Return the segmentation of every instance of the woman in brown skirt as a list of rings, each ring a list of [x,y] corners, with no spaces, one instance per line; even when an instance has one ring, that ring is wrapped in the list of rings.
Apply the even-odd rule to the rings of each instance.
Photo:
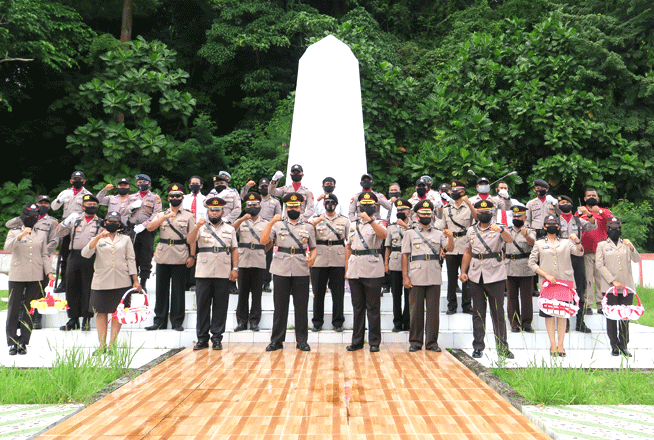
[[[115,311],[123,295],[128,288],[133,288],[140,292],[142,288],[138,281],[133,244],[127,235],[116,233],[123,226],[117,212],[111,212],[106,218],[104,224],[105,229],[91,240],[82,251],[82,256],[89,259],[95,254],[94,271],[91,288],[90,311],[97,313],[96,323],[100,345],[94,354],[101,354],[106,352],[106,341],[108,325],[108,316]],[[113,349],[121,326],[120,322],[112,321],[109,347]]]

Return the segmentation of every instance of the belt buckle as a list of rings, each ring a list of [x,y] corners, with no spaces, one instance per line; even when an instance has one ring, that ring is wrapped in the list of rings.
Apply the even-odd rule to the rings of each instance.
[[[169,239],[168,242],[169,245],[172,246],[174,245],[174,239]]]
[[[479,255],[479,260],[482,261],[484,260],[484,255],[485,254],[481,253]]]
[[[218,246],[213,246],[213,252],[215,253],[219,253],[219,249]]]
[[[255,248],[256,244],[254,243],[250,243],[250,250],[255,250]]]
[[[291,255],[295,255],[296,251],[295,253],[295,248],[293,247],[290,248],[290,253]]]
[[[333,241],[331,240],[327,240],[327,245],[331,247],[333,245]]]
[[[431,255],[429,254],[425,254],[425,259],[426,261],[430,261],[431,259]]]

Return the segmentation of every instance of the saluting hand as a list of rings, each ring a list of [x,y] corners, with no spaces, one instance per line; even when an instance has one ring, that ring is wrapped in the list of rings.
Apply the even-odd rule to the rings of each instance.
[[[360,214],[361,214],[360,216],[363,221],[366,222],[366,223],[371,221],[371,219],[369,215],[365,212],[361,212]]]
[[[503,228],[499,226],[500,225],[493,223],[490,227],[491,230],[495,232],[500,233],[503,231]]]
[[[570,234],[569,239],[578,244],[577,242],[579,241],[578,236],[577,238],[576,234]]]
[[[106,190],[107,192],[112,190],[113,188],[114,190],[114,185],[110,183],[111,184],[107,184],[104,188],[105,192]]]
[[[528,237],[528,231],[527,229],[523,227],[520,232],[521,232],[521,233],[525,238]]]
[[[622,240],[624,244],[630,248],[631,250],[635,250],[635,249],[630,240],[625,238],[625,239]]]
[[[25,227],[23,231],[19,234],[18,239],[21,239],[26,235],[32,232],[32,228],[28,227]]]
[[[275,214],[271,220],[271,222],[278,222],[282,220],[282,216],[279,214]]]
[[[251,180],[247,182],[246,187],[248,187],[248,188],[256,185],[256,183],[252,180]]]
[[[243,221],[249,220],[253,218],[252,217],[249,213],[247,213],[242,216]]]
[[[443,231],[442,231],[445,236],[445,237],[449,238],[453,238],[453,234],[451,230],[447,229],[443,229]]]

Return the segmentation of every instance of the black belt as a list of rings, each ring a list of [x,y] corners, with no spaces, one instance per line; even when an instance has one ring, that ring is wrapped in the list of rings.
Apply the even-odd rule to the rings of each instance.
[[[352,255],[356,256],[369,255],[379,256],[379,251],[375,249],[369,249],[365,250],[352,250]]]
[[[391,252],[401,252],[401,246],[396,246],[398,247],[391,247]]]
[[[162,243],[164,243],[172,246],[173,245],[179,245],[183,244],[186,245],[187,243],[187,241],[183,239],[162,239],[160,238],[159,242]]]
[[[238,246],[240,248],[246,248],[252,250],[265,250],[266,246],[252,242],[253,243],[239,243]]]
[[[467,233],[467,231],[462,231],[458,232],[453,232],[453,236],[456,237],[461,237],[466,235]]]
[[[517,254],[506,254],[506,256],[507,258],[515,261],[515,260],[528,258],[530,257],[530,253],[519,253]]]
[[[297,254],[302,254],[306,253],[306,250],[302,248],[298,249],[294,247],[278,247],[278,252],[287,253],[292,255]]]
[[[481,260],[493,258],[498,260],[496,261],[501,261],[502,257],[502,253],[500,252],[495,252],[493,253],[488,253],[472,254],[472,257]]]
[[[225,252],[229,254],[230,252],[230,248],[226,247],[222,247],[214,246],[212,247],[201,247],[197,249],[198,254],[199,253],[206,252],[216,253]]]
[[[325,245],[329,246],[336,245],[344,245],[344,240],[340,239],[341,240],[317,240],[316,243],[318,245]]]
[[[431,254],[424,254],[422,255],[411,256],[409,261],[423,260],[425,261],[436,260],[440,261],[440,257],[439,255]]]

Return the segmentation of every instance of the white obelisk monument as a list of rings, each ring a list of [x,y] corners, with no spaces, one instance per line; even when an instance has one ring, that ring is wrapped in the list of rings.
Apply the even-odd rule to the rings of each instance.
[[[336,181],[335,192],[342,210],[346,214],[352,195],[361,190],[360,183],[361,175],[367,172],[359,71],[358,61],[348,46],[335,37],[330,35],[310,46],[299,61],[299,66],[286,178],[286,184],[290,183],[290,167],[296,163],[302,165],[304,172],[303,184],[313,192],[315,200],[322,192],[322,180],[326,177],[333,177]]]

